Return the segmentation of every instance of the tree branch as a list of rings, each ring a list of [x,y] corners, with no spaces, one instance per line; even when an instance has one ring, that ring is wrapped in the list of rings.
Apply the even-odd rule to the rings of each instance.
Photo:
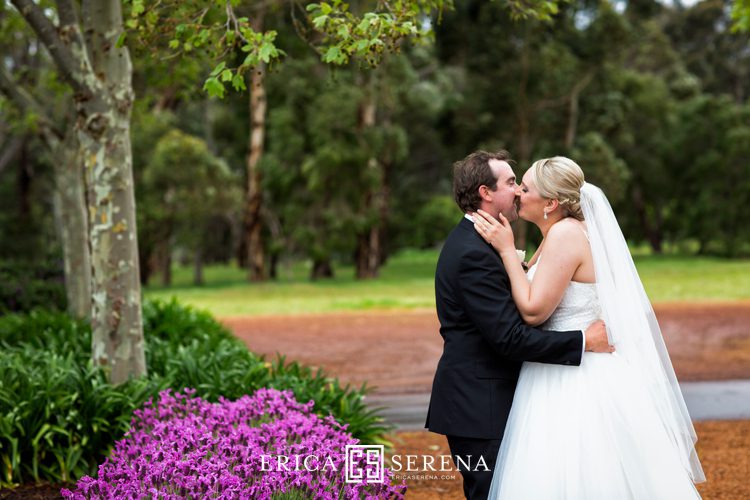
[[[89,57],[90,66],[95,74],[102,76],[112,84],[123,85],[131,89],[132,68],[127,46],[117,47],[117,39],[123,29],[122,8],[122,0],[82,0],[81,7],[82,28]]]
[[[43,133],[50,133],[59,138],[62,138],[62,132],[56,127],[43,110],[43,109],[31,95],[23,88],[16,83],[9,74],[5,65],[0,64],[0,92],[4,93],[10,99],[24,112],[31,112],[39,117],[39,124],[43,130]]]
[[[72,0],[56,0],[58,16],[60,20],[60,25],[61,29],[70,25],[79,25],[79,22],[76,8]]]
[[[89,89],[75,76],[77,72],[74,57],[59,34],[57,28],[44,13],[42,9],[32,0],[11,0],[12,3],[45,45],[56,65],[63,79],[68,82],[76,93],[89,94]],[[66,19],[70,17],[70,12],[65,12]]]
[[[0,155],[0,173],[16,158],[21,151],[22,148],[26,139],[25,136],[16,136],[8,140],[7,144],[5,144]]]

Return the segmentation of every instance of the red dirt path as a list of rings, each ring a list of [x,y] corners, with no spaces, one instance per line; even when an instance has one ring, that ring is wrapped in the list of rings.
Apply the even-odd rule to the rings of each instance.
[[[322,367],[329,375],[338,377],[341,381],[359,385],[364,382],[376,387],[378,393],[402,393],[429,392],[434,372],[442,350],[442,340],[439,335],[437,318],[433,310],[411,311],[377,311],[285,316],[241,317],[222,318],[223,322],[253,351],[273,357],[278,353],[286,355],[288,360],[295,360],[314,367]],[[721,380],[750,377],[750,301],[746,302],[659,304],[655,308],[678,378],[682,381]]]
[[[694,423],[698,435],[697,450],[707,481],[696,486],[704,500],[747,500],[750,496],[750,483],[747,479],[750,474],[750,421],[708,421]],[[426,477],[417,473],[401,473],[400,479],[406,479],[408,487],[406,498],[410,500],[428,500],[463,499],[461,473],[453,472],[444,475],[449,477]],[[389,436],[394,444],[394,452],[404,456],[412,454],[419,456],[426,454],[434,456],[435,464],[439,464],[441,455],[450,455],[445,437],[425,431],[419,432],[401,432]]]

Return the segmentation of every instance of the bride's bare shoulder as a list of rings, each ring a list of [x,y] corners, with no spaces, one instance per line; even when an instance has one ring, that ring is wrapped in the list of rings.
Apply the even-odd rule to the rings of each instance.
[[[549,230],[546,237],[547,243],[556,246],[565,246],[578,243],[582,244],[586,242],[586,227],[583,222],[570,218],[565,218],[553,225]]]

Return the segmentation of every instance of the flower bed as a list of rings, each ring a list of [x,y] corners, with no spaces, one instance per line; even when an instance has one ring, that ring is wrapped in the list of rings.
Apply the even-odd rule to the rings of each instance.
[[[359,443],[332,416],[321,418],[312,411],[314,403],[301,404],[295,400],[291,391],[260,389],[251,396],[244,396],[233,402],[220,397],[219,403],[211,403],[193,395],[195,391],[186,389],[184,394],[162,391],[157,403],[147,402],[142,409],[136,410],[130,429],[124,438],[117,442],[111,454],[100,467],[97,480],[86,475],[78,481],[74,492],[64,488],[61,492],[65,498],[182,498],[402,498],[406,489],[405,484],[391,485],[392,471],[385,469],[383,483],[346,483],[344,479],[345,447]],[[375,466],[358,457],[355,461],[356,468],[366,471]]]
[[[320,369],[314,371],[293,361],[288,363],[282,356],[272,362],[253,353],[209,314],[172,301],[144,303],[144,331],[148,375],[117,385],[108,384],[105,369],[91,362],[91,332],[89,326],[62,313],[37,310],[30,313],[0,316],[0,471],[0,488],[11,488],[31,483],[69,484],[86,475],[95,475],[98,467],[109,455],[113,444],[129,430],[134,410],[166,388],[180,391],[190,387],[198,389],[195,395],[214,403],[221,397],[234,400],[263,388],[291,390],[298,401],[314,401],[314,412],[321,417],[333,415],[352,436],[366,443],[387,443],[383,437],[389,427],[377,412],[365,404],[366,387],[355,388],[340,383]]]

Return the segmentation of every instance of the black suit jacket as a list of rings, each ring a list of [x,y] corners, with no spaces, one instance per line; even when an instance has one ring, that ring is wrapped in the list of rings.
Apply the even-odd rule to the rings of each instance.
[[[444,347],[434,378],[426,425],[429,430],[441,434],[484,439],[500,439],[503,435],[522,361],[531,361],[578,366],[581,362],[583,337],[580,331],[552,332],[535,329],[524,323],[512,299],[509,278],[498,254],[475,230],[472,222],[464,218],[448,236],[438,260],[435,279],[436,305]]]

